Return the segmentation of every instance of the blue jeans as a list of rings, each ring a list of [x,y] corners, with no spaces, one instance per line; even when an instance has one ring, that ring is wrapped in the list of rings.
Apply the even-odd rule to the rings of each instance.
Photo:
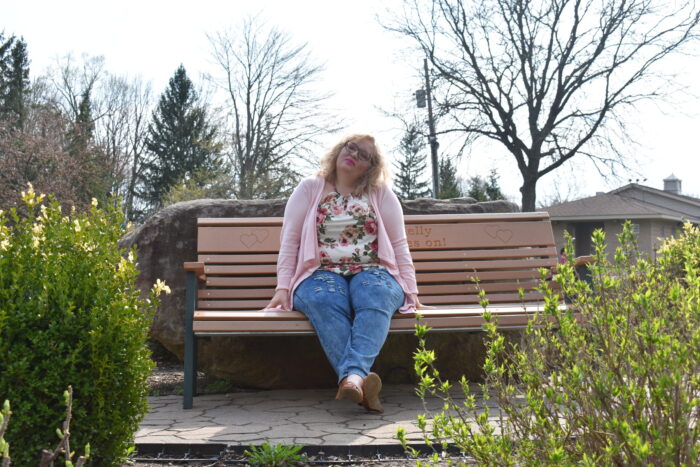
[[[327,357],[338,377],[339,382],[350,374],[357,374],[363,377],[367,376],[374,361],[386,340],[392,315],[404,302],[404,292],[394,278],[384,269],[369,269],[348,278],[327,271],[317,270],[297,287],[294,294],[294,308],[306,315],[315,329]]]

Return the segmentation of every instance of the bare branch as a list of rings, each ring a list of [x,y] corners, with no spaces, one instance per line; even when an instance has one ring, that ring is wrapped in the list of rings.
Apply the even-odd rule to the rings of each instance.
[[[209,36],[214,58],[221,74],[212,78],[228,97],[222,106],[228,123],[228,151],[238,184],[235,196],[242,198],[277,196],[285,193],[259,193],[254,191],[251,181],[262,177],[272,169],[288,174],[299,173],[291,169],[297,162],[310,161],[310,155],[316,141],[322,134],[339,130],[339,123],[322,111],[324,103],[329,96],[317,93],[312,86],[324,68],[314,64],[307,50],[306,44],[292,45],[289,35],[275,28],[269,28],[257,18],[245,19],[240,29],[216,33]],[[292,187],[294,180],[290,179],[285,189]]]
[[[515,159],[522,176],[523,210],[535,208],[535,187],[538,180],[579,154],[611,169],[624,167],[625,151],[619,140],[603,146],[596,142],[607,136],[615,137],[617,132],[607,132],[609,128],[624,129],[624,121],[639,102],[666,98],[661,65],[670,55],[683,52],[687,45],[696,40],[700,13],[692,0],[665,5],[651,0],[487,0],[467,3],[455,0],[436,0],[427,4],[419,0],[408,1],[400,19],[385,27],[409,38],[427,55],[439,78],[449,84],[436,97],[439,107],[448,110],[453,129],[471,137],[487,137],[504,145]],[[609,155],[595,152],[604,146]]]

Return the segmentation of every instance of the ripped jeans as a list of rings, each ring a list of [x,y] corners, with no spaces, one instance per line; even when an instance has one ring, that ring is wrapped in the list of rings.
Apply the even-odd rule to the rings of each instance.
[[[338,377],[338,382],[348,375],[354,373],[366,377],[386,339],[392,315],[405,301],[403,289],[385,269],[368,269],[348,278],[328,271],[317,270],[297,287],[294,294],[294,308],[306,315],[315,329],[327,357]]]

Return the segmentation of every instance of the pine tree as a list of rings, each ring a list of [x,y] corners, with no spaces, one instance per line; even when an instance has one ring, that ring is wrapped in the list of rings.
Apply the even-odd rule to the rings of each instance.
[[[201,104],[192,82],[187,76],[184,66],[181,65],[170,80],[168,88],[161,96],[157,108],[154,112],[149,127],[146,147],[151,158],[145,165],[145,171],[141,196],[152,208],[160,208],[164,196],[176,185],[185,182],[196,173],[200,178],[203,171],[212,173],[212,177],[221,173],[221,163],[219,159],[220,148],[216,141],[216,129],[210,124],[205,107]]]
[[[425,155],[422,153],[425,147],[422,134],[417,123],[413,123],[408,125],[399,145],[398,151],[401,158],[394,161],[394,166],[396,170],[394,185],[394,191],[399,199],[412,200],[421,197],[425,197],[430,195],[431,191],[428,186],[428,182],[423,179],[427,163]]]
[[[73,123],[67,135],[68,145],[68,152],[75,157],[79,156],[86,153],[90,144],[93,139],[95,125],[93,120],[90,90],[86,89],[82,94],[79,104],[76,119]]]
[[[3,32],[0,30],[0,117],[4,117],[3,113],[4,113],[7,90],[7,86],[6,77],[10,68],[10,53],[16,37],[12,36],[5,40]]]
[[[487,180],[477,175],[470,178],[468,184],[468,189],[466,195],[480,202],[486,201],[501,200],[505,198],[498,183],[498,175],[496,170],[492,169]]]
[[[28,113],[27,104],[27,97],[30,89],[29,74],[29,63],[26,43],[23,39],[15,40],[4,67],[2,83],[4,84],[2,94],[2,105],[0,108],[3,118],[11,121],[13,126],[18,129],[23,129],[25,125]]]
[[[67,152],[70,156],[86,175],[76,181],[75,190],[79,201],[85,203],[94,197],[101,201],[107,200],[110,184],[110,172],[105,154],[95,143],[94,139],[95,125],[92,107],[91,91],[89,88],[84,90],[79,101],[77,114],[66,136],[67,144]]]
[[[449,157],[442,157],[440,160],[438,165],[439,169],[439,194],[438,199],[448,199],[460,197],[462,194],[459,188],[455,165],[453,163]]]
[[[488,199],[492,201],[505,199],[505,195],[501,191],[498,181],[498,175],[496,170],[492,169],[490,172],[487,186],[486,187],[486,192]]]

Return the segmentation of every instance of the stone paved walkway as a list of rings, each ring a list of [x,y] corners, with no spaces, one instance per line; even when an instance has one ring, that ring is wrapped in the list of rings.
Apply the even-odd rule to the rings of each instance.
[[[333,401],[334,391],[330,389],[312,390],[283,390],[243,392],[195,397],[193,410],[182,410],[182,396],[169,396],[149,397],[150,411],[142,423],[136,435],[136,444],[192,444],[223,443],[229,445],[256,445],[265,442],[285,444],[314,445],[360,445],[375,444],[379,445],[398,444],[396,434],[398,427],[404,427],[410,441],[423,443],[416,423],[416,416],[424,412],[423,402],[414,394],[414,388],[409,385],[386,386],[382,391],[382,399],[385,410],[384,414],[366,413],[363,408],[347,400]],[[430,411],[441,407],[442,403],[436,398],[428,401],[426,406]]]

